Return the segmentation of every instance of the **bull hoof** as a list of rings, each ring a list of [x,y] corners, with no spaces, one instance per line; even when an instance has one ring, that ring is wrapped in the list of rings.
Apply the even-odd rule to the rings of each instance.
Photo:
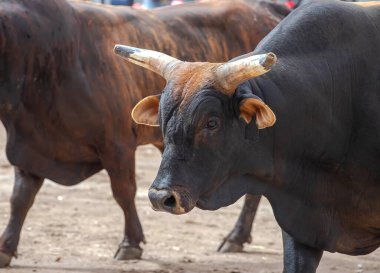
[[[226,240],[219,246],[218,251],[218,252],[225,253],[229,253],[242,252],[243,250],[243,246],[244,245],[233,242],[231,242]]]
[[[114,259],[119,260],[127,260],[140,259],[142,255],[143,250],[139,247],[135,247],[128,245],[121,245],[117,251],[114,256]]]
[[[8,254],[1,252],[0,253],[0,268],[6,267],[9,266],[10,262],[11,262],[12,256]]]

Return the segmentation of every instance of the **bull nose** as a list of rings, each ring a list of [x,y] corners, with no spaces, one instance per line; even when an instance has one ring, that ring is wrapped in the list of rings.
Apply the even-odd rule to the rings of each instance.
[[[179,194],[173,191],[163,190],[159,190],[152,188],[149,191],[148,195],[153,207],[153,209],[161,211],[164,211],[175,214],[181,214],[185,213],[185,209],[181,206],[181,199]]]

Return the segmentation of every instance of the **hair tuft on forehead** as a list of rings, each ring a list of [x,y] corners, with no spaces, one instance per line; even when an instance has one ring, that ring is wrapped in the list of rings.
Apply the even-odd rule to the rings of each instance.
[[[171,95],[174,100],[178,102],[180,109],[183,109],[190,101],[194,97],[196,93],[215,85],[215,71],[220,64],[210,63],[186,63],[176,72],[175,76],[170,79],[169,83]]]

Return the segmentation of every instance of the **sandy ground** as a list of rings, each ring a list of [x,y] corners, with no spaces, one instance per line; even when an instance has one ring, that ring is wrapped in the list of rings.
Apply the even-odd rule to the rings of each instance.
[[[112,197],[108,177],[103,171],[77,186],[67,188],[48,181],[44,185],[26,220],[18,250],[19,258],[13,261],[11,267],[0,271],[10,273],[40,272],[45,273],[55,272],[80,273],[120,273],[125,272],[132,273],[192,273],[243,273],[250,272],[261,273],[282,272],[282,242],[280,230],[275,221],[269,204],[265,199],[260,205],[253,233],[253,243],[245,246],[245,252],[236,254],[220,254],[215,251],[224,236],[229,232],[238,216],[242,204],[242,200],[232,206],[213,212],[202,211],[197,209],[186,215],[176,216],[153,211],[147,196],[147,190],[156,172],[160,159],[160,153],[152,146],[139,147],[137,154],[137,171],[138,191],[136,200],[139,215],[144,228],[147,244],[143,246],[145,250],[141,261],[116,261],[112,258],[122,237],[123,224],[121,211]],[[380,249],[370,255],[357,257],[326,253],[317,272],[371,273],[380,272]],[[13,183],[13,170],[4,156],[5,134],[1,126],[0,135],[0,227],[4,228],[9,217],[9,200]]]

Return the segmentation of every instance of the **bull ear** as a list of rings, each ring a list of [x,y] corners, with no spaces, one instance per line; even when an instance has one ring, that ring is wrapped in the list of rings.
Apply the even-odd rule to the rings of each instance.
[[[138,102],[138,104],[133,108],[132,113],[132,119],[138,124],[140,124],[150,126],[159,126],[158,117],[158,109],[159,107],[160,95],[153,95],[145,98]]]
[[[258,129],[262,129],[273,126],[276,121],[276,117],[272,110],[259,98],[255,96],[256,97],[252,97],[244,98],[240,103],[240,117],[244,119],[247,124],[251,122],[253,116],[256,115],[256,122]]]

